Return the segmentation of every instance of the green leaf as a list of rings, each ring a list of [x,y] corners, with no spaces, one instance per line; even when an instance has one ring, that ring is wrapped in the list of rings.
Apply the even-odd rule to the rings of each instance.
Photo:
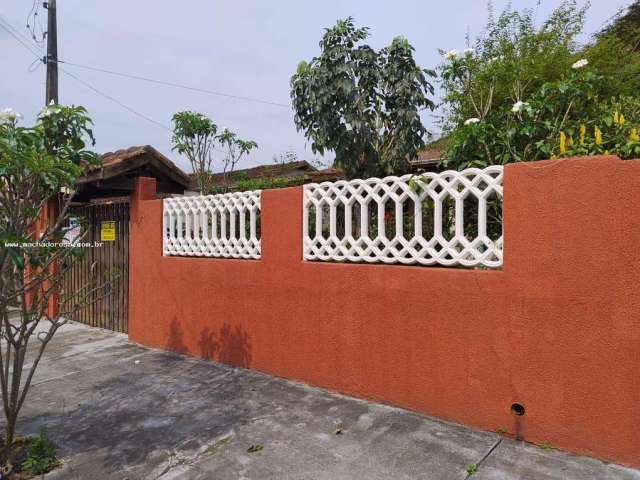
[[[8,255],[11,260],[16,267],[21,270],[24,270],[25,262],[24,263],[24,258],[21,254],[16,248],[12,247],[7,247]]]

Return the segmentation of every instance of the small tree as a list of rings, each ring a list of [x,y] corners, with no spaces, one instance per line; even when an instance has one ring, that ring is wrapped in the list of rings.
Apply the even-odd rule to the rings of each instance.
[[[308,62],[301,62],[291,80],[291,89],[296,125],[312,143],[313,153],[335,152],[335,164],[351,177],[385,175],[401,171],[407,166],[407,161],[417,156],[419,150],[424,147],[427,132],[420,119],[419,112],[424,108],[433,109],[435,104],[429,98],[434,88],[427,78],[434,75],[434,71],[418,68],[413,57],[413,48],[405,38],[396,37],[388,47],[377,52],[368,45],[360,43],[368,37],[369,28],[355,28],[352,18],[347,18],[326,31],[320,43],[321,55]]]
[[[209,193],[212,187],[211,182],[211,172],[213,161],[213,153],[218,127],[211,119],[200,113],[189,111],[175,113],[172,118],[174,125],[172,140],[174,150],[181,154],[186,156],[189,161],[200,192],[204,194]]]
[[[227,175],[231,175],[233,172],[237,163],[242,159],[242,157],[249,153],[258,146],[256,142],[251,140],[245,140],[238,138],[235,133],[225,128],[221,134],[216,137],[216,139],[220,144],[225,154],[223,161],[223,187],[225,191],[228,190],[228,179]]]
[[[9,109],[0,114],[0,385],[6,423],[4,445],[0,460],[4,461],[13,444],[18,415],[25,401],[35,371],[46,347],[56,332],[76,310],[86,305],[96,294],[97,288],[88,285],[76,291],[66,293],[62,288],[63,277],[81,254],[80,249],[64,244],[64,226],[68,219],[73,189],[79,177],[98,162],[95,154],[85,149],[86,140],[93,142],[90,120],[84,108],[50,105],[41,113],[35,126],[27,129],[18,125],[19,116]],[[39,220],[52,201],[56,201],[59,212],[44,225]],[[38,343],[30,363],[25,363],[28,345],[37,338]],[[59,299],[59,307],[55,313],[48,308],[56,295]]]
[[[279,164],[283,165],[289,163],[299,161],[298,153],[290,147],[290,148],[283,152],[278,155],[273,155],[272,159],[274,164]]]
[[[190,111],[177,112],[173,117],[174,127],[172,138],[173,149],[179,153],[185,155],[190,162],[193,171],[198,185],[199,191],[203,194],[210,194],[215,190],[212,181],[212,171],[214,160],[213,151],[218,149],[225,155],[222,160],[223,182],[223,190],[228,191],[228,175],[232,173],[238,162],[253,149],[257,147],[257,143],[251,140],[240,139],[235,133],[226,128],[218,135],[218,127],[210,118],[203,114]]]

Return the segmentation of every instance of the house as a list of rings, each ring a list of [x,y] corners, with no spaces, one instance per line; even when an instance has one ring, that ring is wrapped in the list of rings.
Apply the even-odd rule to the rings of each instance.
[[[227,189],[233,190],[243,186],[254,185],[257,190],[265,185],[271,183],[281,187],[326,181],[334,181],[345,177],[340,170],[333,168],[318,170],[305,160],[267,165],[262,165],[250,168],[235,170],[230,173],[211,173],[211,183],[213,188],[220,188],[225,186],[225,180]],[[199,190],[195,174],[190,173],[190,190],[195,191]]]
[[[256,189],[269,188],[270,185],[280,187],[312,183],[331,182],[344,179],[345,175],[339,168],[333,167],[319,170],[306,161],[294,161],[292,162],[263,165],[245,169],[237,170],[231,173],[215,173],[211,175],[212,186],[214,189],[224,187],[226,180],[226,185],[229,190],[242,189]],[[408,173],[436,172],[441,170],[442,150],[434,146],[430,146],[421,151],[415,160],[410,160]],[[190,191],[195,192],[199,190],[198,184],[195,175],[190,173]]]
[[[69,242],[82,241],[84,254],[75,261],[60,266],[67,269],[59,298],[67,299],[64,308],[71,312],[67,316],[76,321],[126,333],[128,326],[128,285],[130,214],[130,198],[134,190],[136,177],[152,177],[156,179],[158,192],[162,196],[181,194],[189,187],[189,177],[169,159],[148,144],[107,153],[100,156],[101,164],[93,167],[77,183],[65,232],[65,240]],[[80,285],[96,289],[105,284],[109,285],[109,295],[97,295],[96,300],[85,306],[78,307],[82,302],[82,297],[66,296],[66,292],[75,292]],[[60,210],[59,199],[52,199],[42,216],[44,221],[57,218]],[[52,300],[51,313],[56,312],[56,302]]]
[[[78,182],[74,201],[81,203],[116,197],[127,197],[133,192],[135,177],[151,177],[156,178],[159,194],[182,194],[190,185],[190,177],[164,155],[149,145],[143,146],[136,146],[100,155],[101,165],[94,167],[83,177]]]
[[[440,147],[430,145],[419,152],[417,158],[409,161],[410,165],[410,170],[412,173],[425,172],[437,172],[442,170],[441,163],[443,160],[443,151]]]

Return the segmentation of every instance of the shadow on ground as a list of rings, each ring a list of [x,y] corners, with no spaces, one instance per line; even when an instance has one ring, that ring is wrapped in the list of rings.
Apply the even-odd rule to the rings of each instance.
[[[47,480],[100,478],[133,479],[153,478],[208,479],[385,479],[465,479],[467,465],[482,462],[473,480],[534,478],[548,480],[596,478],[604,480],[640,479],[640,472],[505,440],[495,434],[476,431],[390,407],[357,400],[250,371],[145,348],[128,343],[125,336],[74,325],[71,330],[58,334],[32,389],[20,421],[21,434],[34,434],[41,425],[47,426],[64,459],[63,467],[47,476]],[[205,358],[220,358],[239,365],[251,365],[249,338],[240,330],[226,326],[219,331],[201,330],[198,343],[199,353]],[[178,321],[171,342],[174,350],[187,348]]]

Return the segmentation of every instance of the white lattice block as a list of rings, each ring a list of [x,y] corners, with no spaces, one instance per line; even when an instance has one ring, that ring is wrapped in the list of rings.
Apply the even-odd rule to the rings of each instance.
[[[163,255],[168,256],[188,256],[259,259],[261,255],[260,224],[260,203],[261,191],[254,191],[202,196],[187,196],[163,199]]]
[[[303,251],[305,260],[398,263],[404,264],[481,266],[498,267],[502,265],[502,188],[503,166],[492,166],[487,168],[403,176],[310,184],[304,186],[303,207]]]

